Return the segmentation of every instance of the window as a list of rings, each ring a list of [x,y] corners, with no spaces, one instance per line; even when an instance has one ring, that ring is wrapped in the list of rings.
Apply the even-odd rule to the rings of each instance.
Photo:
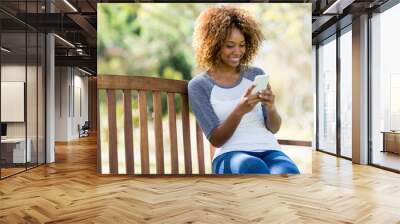
[[[12,95],[23,102],[18,108],[20,113],[10,110],[10,107],[5,106],[4,101],[0,106],[1,114],[6,114],[1,119],[1,124],[5,129],[2,135],[2,144],[0,144],[0,179],[45,163],[45,60],[46,56],[45,47],[45,34],[33,28],[32,28],[10,15],[0,11],[0,17],[5,21],[10,22],[0,24],[0,77],[2,98]],[[19,8],[21,17],[26,13],[39,13],[41,5],[45,3],[44,1],[26,2],[21,1],[17,4]],[[22,114],[22,117],[15,120],[6,118],[16,114]],[[15,5],[15,3],[1,1],[0,6]]]
[[[393,169],[400,170],[400,157],[399,152],[394,153],[383,143],[390,143],[397,150],[400,146],[400,142],[389,140],[389,136],[396,139],[400,137],[400,133],[397,134],[390,131],[400,130],[400,105],[399,101],[400,91],[400,64],[398,61],[398,54],[400,51],[400,33],[397,28],[400,20],[400,3],[387,10],[378,14],[374,14],[371,20],[371,48],[371,64],[372,68],[371,75],[371,84],[372,92],[371,103],[372,107],[371,116],[372,123],[371,127],[372,139],[372,164],[379,165]],[[384,138],[384,134],[387,138],[386,142]]]

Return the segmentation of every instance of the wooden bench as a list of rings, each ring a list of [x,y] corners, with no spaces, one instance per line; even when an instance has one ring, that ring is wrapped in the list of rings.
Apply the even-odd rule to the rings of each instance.
[[[161,97],[162,92],[167,93],[167,98],[170,140],[171,174],[179,174],[179,168],[177,142],[176,111],[175,106],[175,95],[180,95],[182,102],[182,118],[183,140],[184,158],[185,174],[192,174],[192,162],[190,134],[189,108],[187,90],[187,81],[165,79],[152,77],[135,76],[98,75],[98,90],[105,89],[107,94],[108,120],[109,160],[110,174],[118,174],[117,139],[116,114],[116,98],[115,93],[119,90],[123,92],[124,112],[124,123],[126,170],[126,174],[135,174],[134,166],[132,112],[131,97],[131,91],[138,91],[140,138],[140,157],[142,174],[150,174],[149,165],[148,121],[146,92],[151,91],[153,99],[155,143],[156,151],[156,174],[164,174],[164,154]],[[205,174],[204,149],[203,136],[202,131],[196,121],[196,140],[198,167],[199,174]],[[101,155],[100,134],[100,128],[98,131],[98,145],[97,162],[98,172],[101,172]],[[214,149],[211,145],[211,159],[214,153]],[[98,127],[100,127],[100,116],[98,116]]]
[[[177,134],[175,100],[175,95],[180,95],[182,104],[182,119],[184,162],[185,174],[193,174],[191,149],[192,145],[190,138],[189,108],[187,90],[187,81],[141,76],[98,75],[98,91],[105,90],[107,95],[108,121],[108,136],[109,160],[110,174],[118,174],[118,165],[116,113],[116,91],[123,91],[124,125],[125,155],[126,161],[126,174],[136,174],[134,168],[134,157],[131,95],[132,91],[137,91],[138,96],[140,139],[140,148],[141,174],[145,175],[150,174],[148,127],[147,101],[146,92],[151,91],[153,100],[155,149],[156,167],[156,174],[165,174],[164,158],[163,133],[161,99],[161,93],[166,93],[168,110],[171,168],[171,174],[179,174],[179,168],[177,142]],[[205,154],[202,130],[196,121],[196,148],[199,174],[205,174]],[[100,139],[101,129],[98,128],[97,136],[98,134],[97,164],[98,172],[101,173],[101,150]],[[311,146],[310,142],[295,141],[287,140],[278,140],[282,144],[289,144],[296,145]],[[215,148],[210,144],[210,159],[212,159]],[[98,110],[98,127],[100,127],[100,114]]]

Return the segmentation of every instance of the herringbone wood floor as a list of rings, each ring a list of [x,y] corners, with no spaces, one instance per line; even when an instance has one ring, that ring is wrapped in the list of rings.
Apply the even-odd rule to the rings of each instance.
[[[251,176],[197,177],[132,177],[124,176],[114,177],[97,175],[95,165],[96,157],[95,138],[86,138],[66,145],[57,145],[56,163],[40,167],[7,179],[0,181],[0,223],[173,223],[374,223],[400,223],[400,175],[368,166],[352,165],[350,161],[336,158],[316,151],[313,155],[313,175],[281,176],[255,175]]]

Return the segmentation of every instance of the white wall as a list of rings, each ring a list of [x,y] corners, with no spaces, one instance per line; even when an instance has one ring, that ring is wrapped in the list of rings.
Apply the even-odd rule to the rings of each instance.
[[[73,137],[74,138],[78,137],[78,124],[83,125],[85,121],[88,121],[88,79],[87,77],[83,77],[81,72],[75,69],[74,72],[74,84],[73,82],[74,88],[74,96],[72,96],[74,100],[74,108],[72,108],[72,112],[73,118],[71,121],[72,123],[71,128],[72,126],[71,133],[70,133]],[[77,74],[78,71],[78,76]]]
[[[25,65],[2,65],[1,68],[1,81],[12,81],[25,82],[26,69]],[[25,137],[25,122],[7,122],[7,136],[10,137]],[[34,68],[32,66],[28,66],[28,72]],[[7,108],[2,108],[2,110],[7,110]],[[27,95],[30,96],[29,92]]]
[[[67,141],[79,138],[78,128],[78,124],[83,125],[88,119],[88,78],[83,76],[84,74],[75,68],[69,67],[56,67],[56,78],[55,109],[55,120],[56,126],[55,141]],[[82,107],[80,112],[80,106]]]
[[[68,104],[69,97],[68,94],[69,79],[68,72],[68,67],[56,67],[55,70],[55,141],[64,141],[68,140],[68,119],[67,119],[69,115],[68,112],[69,105]]]
[[[25,76],[26,72],[25,69],[26,69],[24,64],[24,66],[20,65],[2,65],[1,68],[1,81],[20,81],[25,82]],[[25,137],[25,123],[23,122],[10,122],[12,123],[7,123],[7,136],[10,137]],[[1,108],[2,110],[6,110],[8,108]]]

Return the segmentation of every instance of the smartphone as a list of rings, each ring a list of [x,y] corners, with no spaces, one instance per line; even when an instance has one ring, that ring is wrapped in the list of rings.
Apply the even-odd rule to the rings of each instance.
[[[259,91],[264,90],[266,89],[269,81],[269,75],[265,74],[266,75],[260,75],[256,76],[254,81],[253,82],[253,83],[255,86],[251,93],[251,94],[255,94]]]

